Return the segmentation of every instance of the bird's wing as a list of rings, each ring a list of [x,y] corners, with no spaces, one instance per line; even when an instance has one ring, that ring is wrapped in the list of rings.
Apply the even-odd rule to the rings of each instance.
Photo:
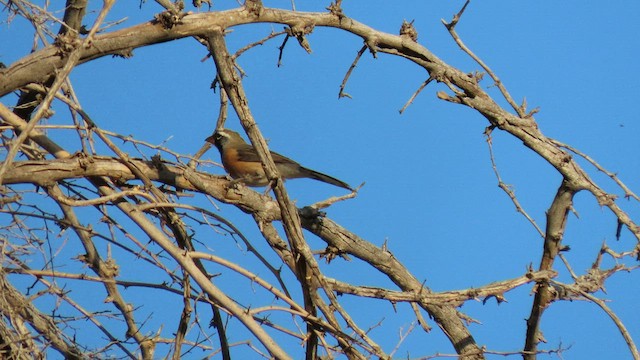
[[[237,148],[239,160],[249,162],[261,162],[254,148],[250,146],[242,147],[238,149]],[[275,152],[271,151],[272,158],[276,164],[294,164],[298,165],[296,162],[286,157]]]
[[[258,162],[260,161],[254,149],[250,146],[242,146],[244,147],[239,147],[235,150],[237,150],[238,158],[239,161],[250,162]]]

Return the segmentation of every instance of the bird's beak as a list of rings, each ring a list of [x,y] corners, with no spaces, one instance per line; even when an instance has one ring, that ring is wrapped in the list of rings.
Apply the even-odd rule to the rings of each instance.
[[[211,135],[205,139],[205,141],[211,143],[211,144],[215,144],[215,138],[217,134],[217,131],[215,132]]]

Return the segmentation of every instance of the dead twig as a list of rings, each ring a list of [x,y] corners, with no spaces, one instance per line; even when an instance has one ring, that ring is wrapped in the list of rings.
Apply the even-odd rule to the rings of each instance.
[[[413,102],[419,93],[435,78],[431,75],[422,85],[414,92],[410,98],[405,104],[399,111],[401,115]]]
[[[338,97],[339,98],[345,97],[352,98],[350,95],[344,92],[345,87],[348,80],[364,52],[366,51],[367,47],[366,43],[357,53],[355,58],[344,77],[342,83],[341,83],[339,92]]]
[[[491,77],[505,99],[517,113],[519,117],[524,118],[527,116],[526,111],[526,105],[524,104],[521,106],[517,105],[501,81],[488,65],[487,65],[465,45],[455,30],[455,28],[465,10],[471,1],[467,0],[459,12],[453,17],[452,21],[448,23],[444,20],[441,20],[458,46],[483,68],[487,73]]]

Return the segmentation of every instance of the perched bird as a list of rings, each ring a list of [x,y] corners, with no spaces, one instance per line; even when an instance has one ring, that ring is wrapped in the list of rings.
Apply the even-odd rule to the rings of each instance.
[[[254,147],[246,142],[237,132],[225,129],[221,129],[205,140],[217,146],[221,155],[221,159],[225,169],[231,176],[232,178],[237,179],[249,186],[267,186],[269,182],[265,174],[262,164]],[[286,179],[299,178],[310,178],[350,190],[354,190],[348,184],[335,178],[304,167],[292,160],[275,152],[270,152],[277,168],[281,176]]]

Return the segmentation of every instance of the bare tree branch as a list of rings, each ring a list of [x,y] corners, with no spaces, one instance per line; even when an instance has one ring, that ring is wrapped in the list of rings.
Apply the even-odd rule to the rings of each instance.
[[[446,63],[419,42],[414,22],[403,22],[399,35],[385,33],[346,16],[339,1],[330,4],[326,12],[299,12],[270,8],[255,0],[231,10],[190,12],[182,2],[155,1],[163,10],[150,21],[116,30],[102,25],[114,1],[106,0],[89,31],[81,25],[90,9],[87,0],[67,0],[62,14],[24,0],[2,1],[11,15],[26,18],[34,32],[32,52],[0,71],[0,97],[18,91],[16,107],[0,104],[0,140],[7,151],[0,168],[0,214],[7,219],[0,228],[0,247],[2,251],[0,352],[17,357],[42,358],[50,346],[67,358],[117,355],[150,359],[159,356],[158,344],[174,359],[190,355],[198,348],[230,360],[232,348],[240,346],[262,357],[282,359],[296,358],[304,351],[306,359],[345,357],[352,359],[391,358],[419,323],[425,334],[431,330],[423,315],[427,313],[452,344],[456,354],[438,354],[422,358],[445,356],[482,360],[487,354],[519,355],[532,360],[539,354],[562,353],[566,348],[541,349],[543,312],[557,300],[588,300],[597,304],[611,317],[636,360],[638,349],[621,319],[593,293],[604,289],[606,279],[620,272],[639,268],[627,264],[640,255],[640,228],[632,216],[588,171],[605,173],[628,199],[637,203],[640,198],[613,173],[597,163],[592,157],[542,133],[525,101],[517,105],[497,74],[463,42],[456,28],[470,1],[445,25],[456,44],[488,75],[508,104],[505,109],[485,91],[480,72],[466,73]],[[343,90],[366,48],[375,57],[386,53],[418,65],[429,76],[401,109],[401,114],[432,81],[445,85],[436,97],[471,109],[485,119],[490,159],[499,186],[544,239],[539,267],[474,288],[434,291],[422,274],[414,274],[385,244],[380,248],[330,219],[321,209],[357,196],[357,191],[298,209],[289,197],[254,117],[241,79],[246,75],[236,60],[259,45],[285,33],[277,65],[291,36],[310,54],[312,32],[325,26],[358,36],[363,43],[340,85],[339,97],[351,97]],[[134,49],[192,36],[206,48],[217,65],[212,87],[221,91],[212,101],[220,105],[207,132],[224,127],[230,103],[260,157],[276,199],[254,191],[224,176],[210,174],[198,167],[216,163],[198,160],[212,146],[206,141],[193,157],[168,148],[167,140],[158,145],[106,130],[99,114],[94,121],[81,106],[68,74],[77,66],[110,55],[130,56]],[[498,171],[491,132],[499,131],[518,141],[555,169],[563,179],[546,213],[546,226],[543,232]],[[603,242],[590,269],[582,273],[560,253],[569,249],[562,243],[574,197],[582,190],[615,216],[617,237],[626,228],[636,237],[635,248],[612,249]],[[476,321],[458,308],[469,301],[513,301],[514,289],[530,284],[535,289],[522,351],[496,351],[477,344],[469,324]],[[343,294],[388,302],[411,317],[411,324],[398,334],[398,341],[385,350],[371,334],[384,323],[364,324],[347,309]],[[151,331],[144,301],[132,302],[126,289],[151,289],[176,299],[172,317]],[[355,262],[392,283],[355,284],[326,275],[337,257]],[[260,23],[278,24],[286,28],[243,43],[232,56],[224,37],[232,27]],[[98,286],[106,296],[104,313],[74,301],[69,283]],[[224,217],[228,207],[217,203],[229,204],[250,216],[258,227],[257,241]],[[88,323],[105,338],[95,349],[86,348],[74,335],[85,328],[78,323]],[[157,271],[159,279],[138,281],[135,273],[119,274],[128,264],[127,255],[142,273]],[[219,250],[217,240],[229,241],[249,264],[232,260]],[[238,297],[218,277],[245,280],[250,290]],[[556,281],[555,259],[559,257],[575,282],[570,286]],[[252,340],[229,342],[227,332],[238,327]],[[312,249],[309,240],[316,236],[327,244],[326,249]],[[33,279],[33,285],[14,286],[13,277]],[[35,306],[39,297],[53,303],[46,311]],[[79,142],[77,148],[64,149],[69,138]],[[304,345],[305,350],[291,350],[291,342]],[[62,122],[58,105],[69,111]],[[594,167],[581,168],[582,159]],[[37,258],[33,269],[24,265]],[[72,309],[64,314],[60,303]],[[65,141],[54,142],[62,133]],[[86,268],[74,268],[74,261]]]

